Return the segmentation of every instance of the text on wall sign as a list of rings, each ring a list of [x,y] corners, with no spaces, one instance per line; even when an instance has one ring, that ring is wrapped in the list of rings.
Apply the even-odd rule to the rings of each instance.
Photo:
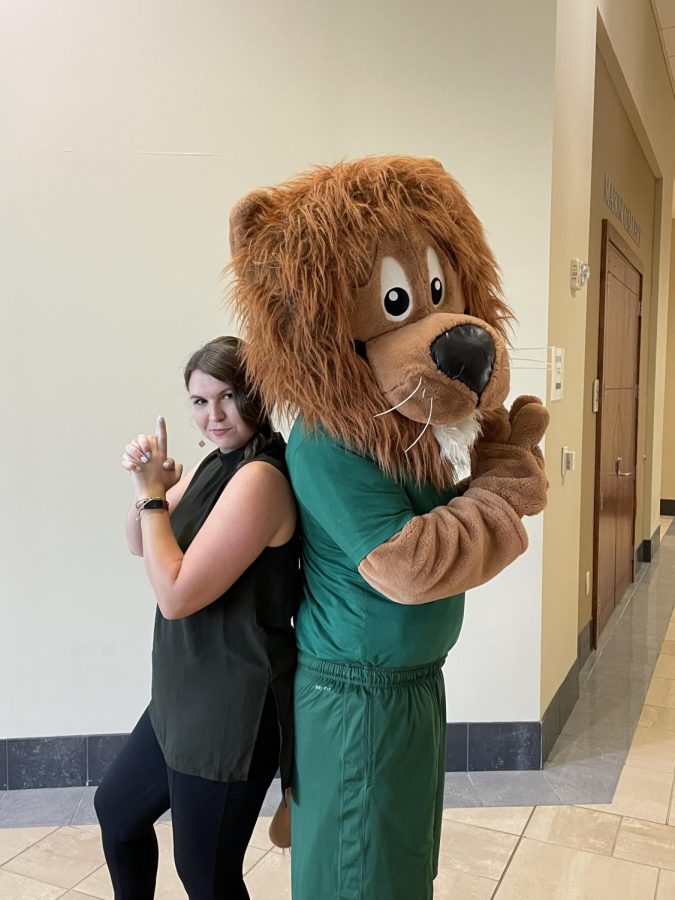
[[[640,246],[641,231],[641,227],[630,209],[625,202],[620,194],[607,175],[605,173],[604,184],[604,202],[610,209],[637,246]]]

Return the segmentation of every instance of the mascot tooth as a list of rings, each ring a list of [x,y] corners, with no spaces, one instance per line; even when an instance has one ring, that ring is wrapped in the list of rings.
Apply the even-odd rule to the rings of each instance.
[[[247,338],[246,365],[270,408],[296,416],[286,454],[304,533],[304,596],[296,622],[299,658],[295,687],[296,761],[291,804],[293,898],[306,900],[431,900],[437,869],[443,796],[446,722],[442,663],[460,635],[466,590],[490,580],[527,549],[527,536],[520,519],[544,509],[547,484],[539,445],[549,414],[535,397],[519,397],[508,411],[502,406],[510,388],[506,334],[511,313],[502,298],[497,268],[480,224],[458,184],[434,158],[376,157],[315,169],[278,186],[251,192],[236,205],[231,214],[233,299]],[[470,454],[470,478],[460,478]]]

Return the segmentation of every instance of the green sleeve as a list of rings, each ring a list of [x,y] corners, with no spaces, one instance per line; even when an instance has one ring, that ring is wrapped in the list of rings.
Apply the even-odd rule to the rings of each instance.
[[[303,436],[290,450],[288,457],[292,485],[302,511],[316,522],[357,566],[372,551],[401,530],[415,515],[405,492],[401,486],[386,477],[372,460],[350,451],[322,432],[314,432]]]

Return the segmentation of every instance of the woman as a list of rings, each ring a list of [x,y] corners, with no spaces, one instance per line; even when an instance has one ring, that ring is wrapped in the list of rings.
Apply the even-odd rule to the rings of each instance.
[[[216,448],[186,476],[167,454],[166,425],[160,416],[155,436],[141,435],[126,446],[122,465],[130,472],[135,495],[125,522],[130,552],[142,556],[158,605],[155,624],[151,702],[97,791],[95,802],[116,900],[143,900],[154,896],[158,853],[153,823],[171,807],[176,868],[191,900],[249,898],[242,877],[242,860],[267,790],[280,765],[283,790],[289,784],[292,759],[292,683],[296,657],[292,620],[299,592],[299,546],[295,503],[285,472],[283,439],[274,433],[257,394],[249,389],[241,368],[239,339],[223,336],[208,343],[189,358],[184,374],[196,426]]]

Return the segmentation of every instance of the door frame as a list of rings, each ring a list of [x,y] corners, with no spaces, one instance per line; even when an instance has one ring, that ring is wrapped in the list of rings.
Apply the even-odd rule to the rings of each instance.
[[[615,227],[606,219],[602,219],[602,229],[600,275],[600,293],[598,335],[598,355],[597,376],[600,387],[600,407],[596,415],[596,431],[594,481],[593,561],[592,624],[591,644],[593,649],[597,648],[599,634],[598,627],[598,563],[600,504],[600,483],[602,420],[602,390],[604,370],[604,337],[608,266],[608,250],[610,242],[615,248],[639,274],[639,303],[642,310],[644,274],[644,264]],[[637,367],[637,381],[638,393],[635,405],[635,476],[633,482],[633,505],[631,579],[632,584],[635,576],[635,531],[637,507],[637,456],[640,401],[639,390],[642,325],[642,315],[640,311],[638,326]]]

